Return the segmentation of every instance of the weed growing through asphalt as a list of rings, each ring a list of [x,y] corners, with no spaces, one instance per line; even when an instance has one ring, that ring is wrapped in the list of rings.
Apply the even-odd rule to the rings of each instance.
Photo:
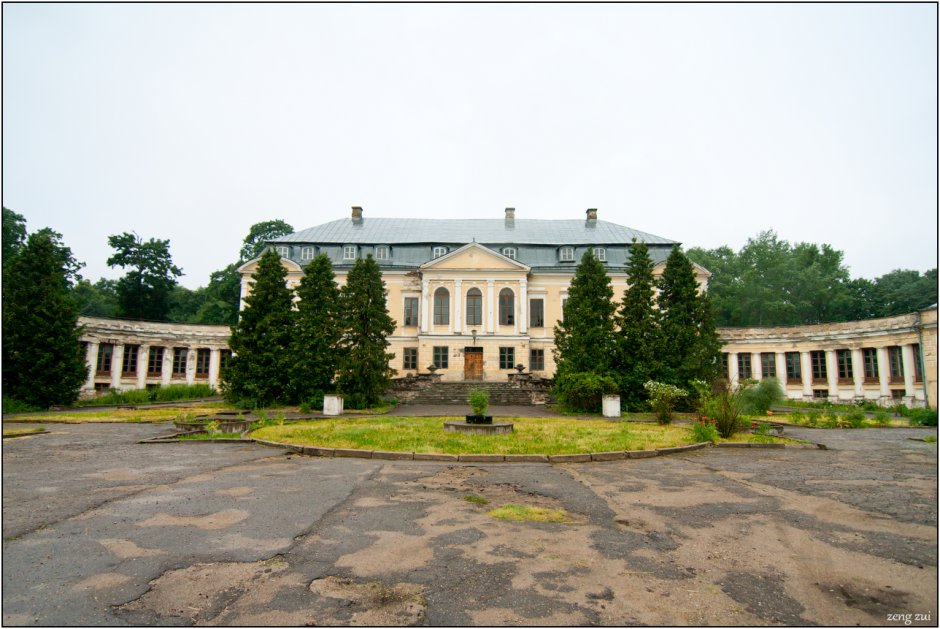
[[[491,517],[498,519],[519,522],[547,522],[566,523],[572,521],[564,510],[518,505],[509,503],[488,512]]]
[[[468,494],[463,497],[465,501],[477,504],[488,504],[489,500],[482,496],[474,494]]]

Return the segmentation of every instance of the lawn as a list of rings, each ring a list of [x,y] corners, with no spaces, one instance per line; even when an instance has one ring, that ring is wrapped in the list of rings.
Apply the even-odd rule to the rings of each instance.
[[[688,423],[663,426],[654,424],[549,418],[509,418],[515,425],[513,434],[485,436],[443,432],[443,421],[462,419],[455,417],[384,417],[331,419],[264,427],[251,433],[251,437],[284,443],[332,448],[452,454],[564,454],[653,449],[692,444],[692,433]],[[743,434],[733,440],[750,440],[753,435]]]
[[[156,422],[170,421],[187,415],[191,417],[200,414],[206,414],[221,410],[234,408],[223,403],[206,403],[199,404],[152,408],[136,410],[132,409],[113,409],[89,411],[45,412],[33,413],[3,418],[4,423],[13,422],[19,423],[30,422],[83,423],[106,423],[110,422],[127,423]]]
[[[46,429],[43,427],[35,427],[33,428],[25,428],[3,429],[2,434],[3,438],[10,438],[43,433]]]

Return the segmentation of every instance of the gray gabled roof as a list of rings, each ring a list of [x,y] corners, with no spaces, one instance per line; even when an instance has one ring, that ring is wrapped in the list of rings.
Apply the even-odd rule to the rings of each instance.
[[[503,219],[429,219],[363,218],[359,223],[347,218],[329,222],[269,241],[273,243],[393,244],[418,243],[465,244],[475,241],[482,243],[505,243],[547,245],[575,245],[630,244],[634,239],[655,245],[673,245],[674,241],[606,221],[518,219],[510,225]]]

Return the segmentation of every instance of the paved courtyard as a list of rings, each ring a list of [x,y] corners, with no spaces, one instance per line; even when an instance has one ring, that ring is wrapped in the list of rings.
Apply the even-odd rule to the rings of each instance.
[[[457,464],[301,457],[255,444],[138,444],[137,440],[171,432],[169,425],[46,425],[50,434],[3,442],[3,621],[5,625],[387,625],[784,624],[937,626],[937,445],[911,440],[937,431],[894,429],[845,431],[794,430],[790,433],[828,444],[829,450],[708,449],[660,458],[584,464]],[[486,511],[505,503],[566,509],[571,523],[516,523],[492,519]],[[463,499],[470,493],[490,500],[486,506]]]

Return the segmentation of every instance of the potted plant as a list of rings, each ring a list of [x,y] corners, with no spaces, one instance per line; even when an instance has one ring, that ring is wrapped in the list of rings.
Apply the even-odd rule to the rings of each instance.
[[[522,364],[520,363],[515,366],[515,368],[519,374],[522,374],[525,368],[526,367]]]
[[[469,403],[473,412],[473,415],[466,415],[466,422],[469,424],[492,424],[492,416],[486,414],[488,409],[489,399],[489,395],[488,391],[481,389],[474,389],[469,392]]]
[[[427,368],[427,369],[431,374],[435,373],[438,368],[436,364],[432,363]]]

